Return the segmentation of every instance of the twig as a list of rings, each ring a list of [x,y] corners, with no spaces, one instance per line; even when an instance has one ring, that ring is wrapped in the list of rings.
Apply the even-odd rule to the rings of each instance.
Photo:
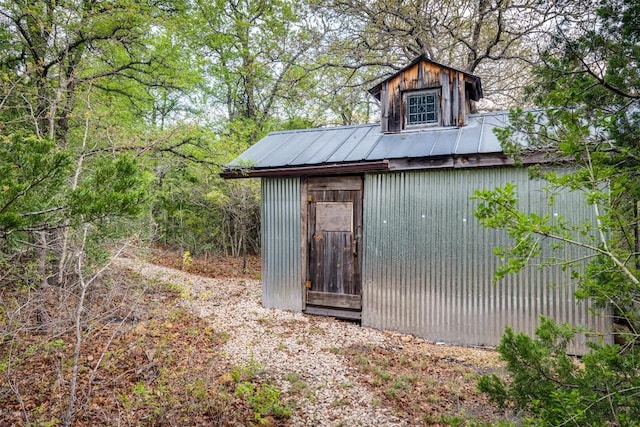
[[[75,320],[75,331],[76,341],[74,346],[74,350],[71,382],[69,396],[69,401],[63,423],[64,427],[70,427],[73,415],[76,399],[77,380],[79,367],[79,358],[83,340],[82,333],[82,314],[84,310],[84,303],[89,286],[113,263],[113,259],[120,255],[128,245],[125,243],[109,261],[88,280],[85,280],[82,270],[83,266],[82,262],[84,258],[84,250],[87,238],[89,225],[85,224],[83,231],[83,237],[78,256],[77,267],[77,274],[80,281],[81,290],[77,305]],[[96,370],[104,355],[103,353],[95,368]],[[92,372],[92,378],[95,376]]]

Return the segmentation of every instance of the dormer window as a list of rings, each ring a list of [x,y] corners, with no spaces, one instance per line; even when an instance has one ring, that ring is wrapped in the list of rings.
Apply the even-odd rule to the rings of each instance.
[[[464,126],[467,121],[467,115],[473,110],[472,103],[481,99],[483,95],[480,78],[463,71],[440,64],[421,54],[409,64],[370,89],[370,93],[380,102],[380,128],[382,133],[397,133],[406,130],[417,130],[436,126],[441,127]]]
[[[439,90],[429,90],[427,91],[411,92],[405,94],[405,123],[406,127],[430,125],[435,125],[439,123]]]

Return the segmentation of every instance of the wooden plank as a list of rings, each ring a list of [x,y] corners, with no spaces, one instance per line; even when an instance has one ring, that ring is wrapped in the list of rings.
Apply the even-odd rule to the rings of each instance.
[[[441,101],[440,105],[441,111],[441,117],[440,121],[442,126],[452,126],[451,115],[451,91],[449,83],[450,83],[450,73],[446,70],[442,69],[440,76],[440,83],[442,87],[441,92]]]
[[[440,83],[439,78],[442,68],[441,66],[428,62],[423,62],[425,68],[425,72],[424,87],[437,87]]]
[[[412,159],[398,159],[390,162],[390,170],[394,171],[409,170],[435,169],[454,168],[454,158],[450,156],[445,157]]]
[[[453,79],[451,89],[453,98],[452,101],[453,106],[452,107],[453,114],[452,115],[452,121],[451,125],[463,126],[463,124],[460,120],[460,100],[458,94],[458,88],[460,83],[458,77],[458,73],[453,73]]]
[[[419,64],[414,65],[416,66],[410,68],[406,70],[402,73],[401,85],[400,89],[402,91],[415,90],[421,88],[418,85],[418,76]]]
[[[362,189],[362,178],[359,176],[343,176],[341,177],[313,177],[307,179],[307,191],[347,190],[353,190],[358,191]]]
[[[361,311],[353,311],[336,309],[320,307],[307,307],[304,311],[304,313],[314,315],[318,315],[332,317],[339,319],[360,320],[361,318]]]
[[[514,160],[501,153],[491,153],[489,154],[481,154],[456,157],[453,166],[455,168],[483,167],[500,166],[511,166],[515,164]],[[541,164],[562,161],[568,161],[568,158],[561,158],[558,156],[551,153],[525,153],[520,159],[523,164]]]
[[[513,159],[501,154],[497,154],[493,155],[472,155],[457,157],[454,163],[454,168],[486,167],[493,166],[502,166],[513,165],[514,163]]]
[[[381,121],[381,132],[383,133],[387,132],[388,128],[388,110],[387,112],[388,107],[387,100],[388,92],[386,83],[383,83],[382,86],[380,96]]]
[[[316,209],[316,232],[325,231],[332,231],[353,232],[353,202],[317,202]]]
[[[307,280],[311,281],[309,291],[318,293],[357,295],[361,295],[361,258],[358,254],[358,242],[361,238],[362,228],[362,177],[345,177],[355,190],[346,190],[330,189],[344,187],[344,181],[340,182],[340,178],[307,178],[306,187],[317,188],[313,191],[306,191],[309,198],[306,204],[307,209],[306,229],[307,255]]]
[[[311,243],[312,249],[310,263],[310,270],[315,273],[309,277],[312,283],[311,288],[312,291],[323,292],[335,294],[356,294],[356,287],[354,277],[354,260],[353,234],[348,232],[317,232],[313,235]]]
[[[392,171],[403,171],[433,169],[467,168],[478,167],[505,166],[514,166],[514,160],[500,153],[483,154],[460,156],[448,156],[431,159],[427,158],[417,159],[399,159],[391,161],[389,169]],[[568,160],[546,153],[537,153],[523,156],[521,160],[524,164],[541,164]]]
[[[307,203],[308,197],[306,181],[306,178],[301,178],[301,184],[300,204],[301,208],[300,212],[301,218],[301,259],[302,273],[301,277],[302,281],[301,286],[305,286],[306,282],[309,276],[308,263],[309,251],[308,220],[308,215],[309,203]]]
[[[360,295],[338,294],[322,292],[307,291],[307,305],[313,305],[329,307],[334,307],[360,310],[362,306],[362,298]]]
[[[458,104],[459,108],[458,117],[458,121],[457,125],[462,126],[466,125],[466,103],[465,90],[464,75],[461,71],[458,74],[458,82],[457,80],[458,88]]]
[[[395,88],[393,94],[392,101],[392,113],[389,120],[388,126],[389,132],[401,132],[403,125],[403,109],[402,94],[400,88]]]

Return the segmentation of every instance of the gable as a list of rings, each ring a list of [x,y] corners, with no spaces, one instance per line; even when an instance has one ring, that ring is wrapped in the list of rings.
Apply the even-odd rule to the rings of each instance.
[[[380,101],[381,109],[381,132],[398,132],[409,129],[416,124],[440,126],[462,126],[466,124],[466,116],[471,112],[471,102],[479,100],[483,96],[480,78],[467,73],[432,61],[421,55],[407,66],[374,87],[369,92]],[[424,120],[413,121],[411,114],[417,111],[411,112],[408,96],[424,93],[435,95],[437,101],[436,118],[431,117]],[[431,112],[423,109],[425,113]]]

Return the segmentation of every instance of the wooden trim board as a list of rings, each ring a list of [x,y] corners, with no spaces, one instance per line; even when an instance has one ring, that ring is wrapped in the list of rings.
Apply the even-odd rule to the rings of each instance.
[[[362,305],[362,299],[360,295],[338,294],[322,292],[308,291],[307,294],[307,305],[313,305],[329,307],[343,308],[357,310],[361,309]]]

